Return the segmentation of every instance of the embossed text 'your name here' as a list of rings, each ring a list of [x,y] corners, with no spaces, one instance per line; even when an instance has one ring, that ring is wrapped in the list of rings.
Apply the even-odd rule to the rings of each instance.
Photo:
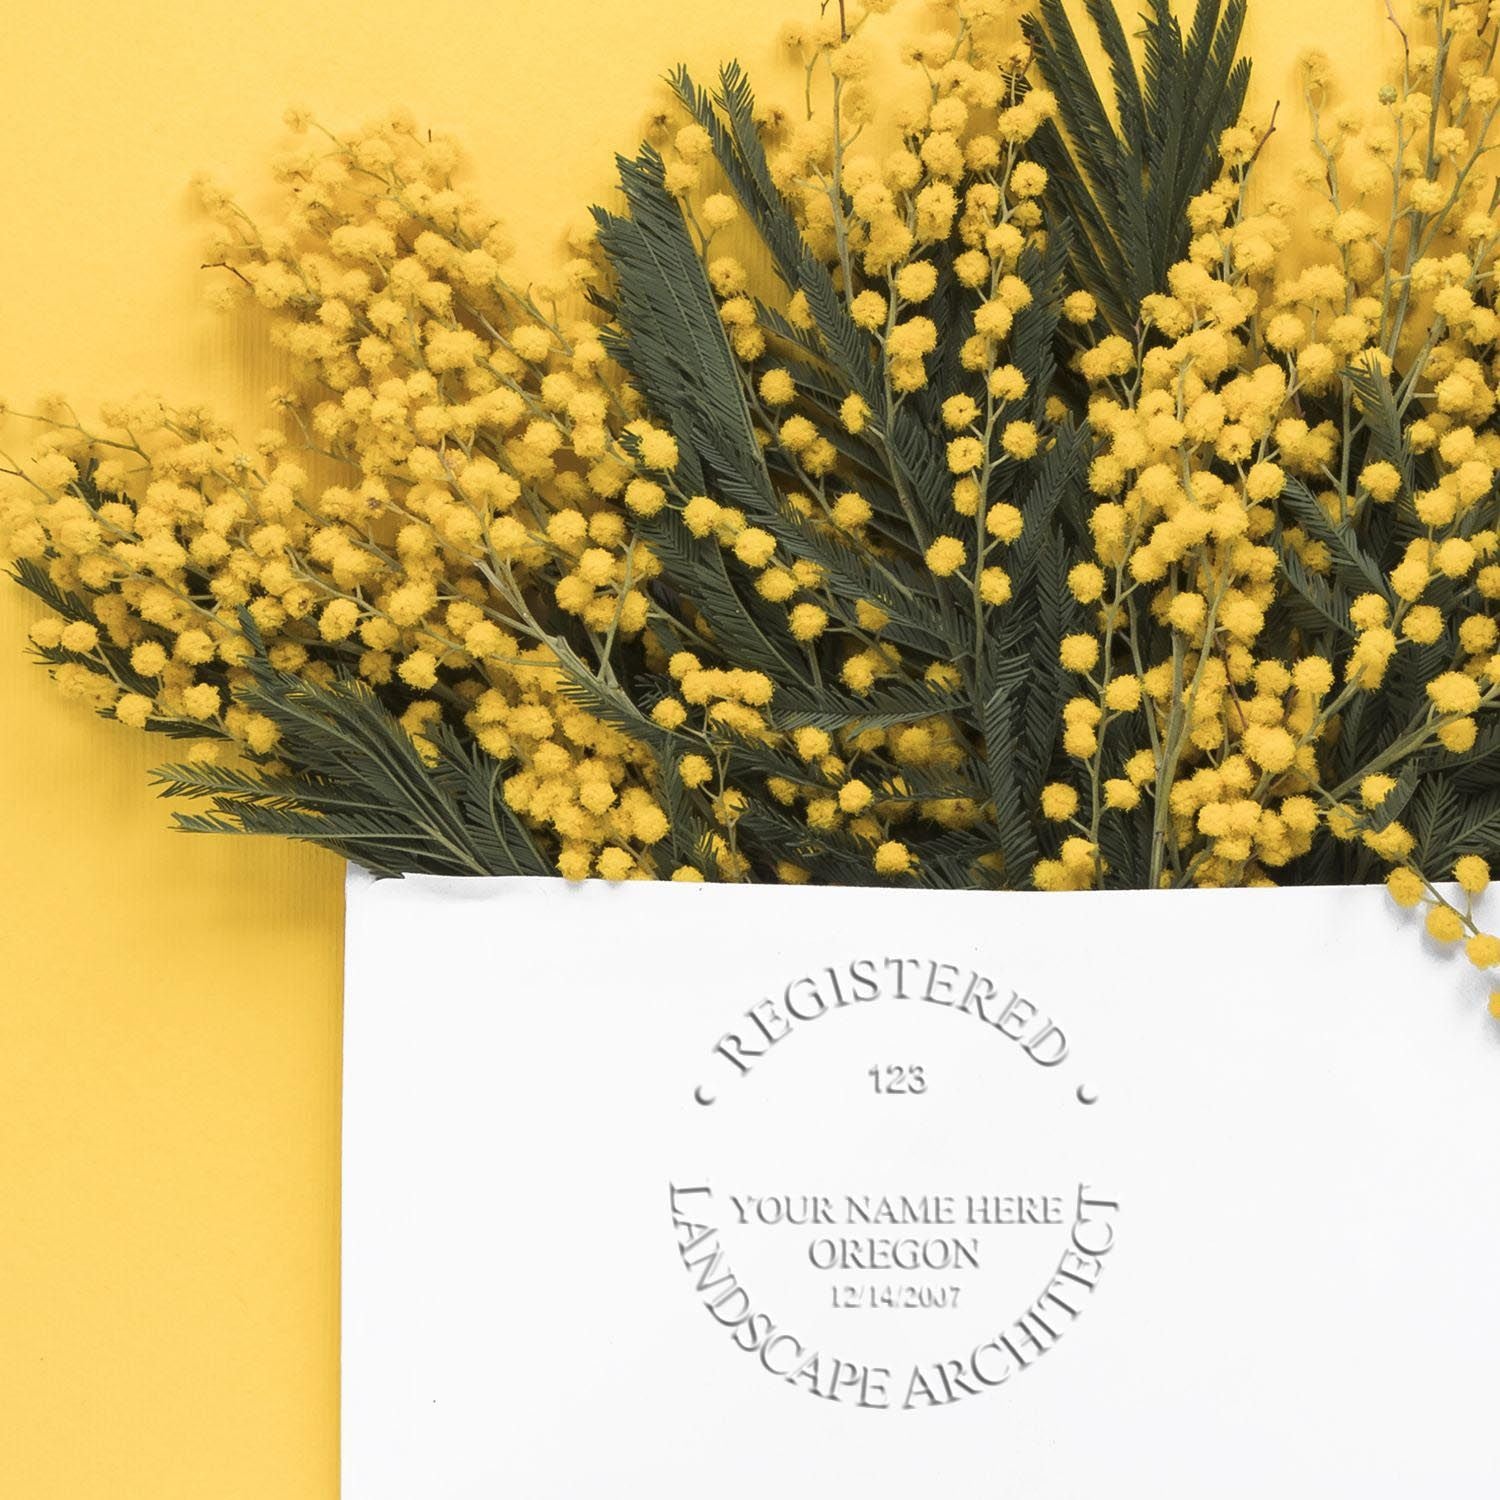
[[[1068,1055],[1068,1040],[1056,1022],[1041,1014],[1037,1005],[1014,991],[1004,998],[994,982],[979,972],[937,960],[906,957],[860,957],[839,968],[831,966],[788,982],[779,998],[764,998],[748,1008],[740,1025],[720,1037],[712,1050],[740,1076],[748,1074],[775,1046],[807,1024],[848,1006],[891,1000],[944,1006],[972,1017],[1017,1044],[1032,1061],[1043,1067],[1056,1067]]]

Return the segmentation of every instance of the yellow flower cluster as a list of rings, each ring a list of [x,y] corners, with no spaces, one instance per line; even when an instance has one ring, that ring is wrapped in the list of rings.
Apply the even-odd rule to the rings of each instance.
[[[864,21],[889,5],[867,6],[842,36],[833,18],[786,33],[812,81],[825,69],[832,89],[829,116],[794,127],[778,119],[769,132],[769,174],[791,206],[806,247],[832,269],[852,326],[867,336],[883,383],[876,404],[853,392],[821,423],[805,409],[815,393],[779,364],[746,384],[763,443],[784,453],[796,484],[788,500],[795,514],[847,544],[867,550],[887,583],[901,593],[899,578],[881,563],[890,529],[871,498],[848,486],[837,461],[850,438],[862,440],[896,467],[894,420],[927,385],[944,341],[958,340],[957,365],[967,379],[942,400],[949,492],[936,514],[897,483],[900,515],[930,576],[950,582],[979,618],[1012,598],[1003,551],[1022,534],[1021,511],[993,492],[1045,446],[1047,420],[1060,414],[1005,356],[1015,319],[1034,297],[1020,270],[1023,255],[1038,244],[1047,172],[1024,154],[1028,143],[1057,110],[1054,97],[1026,77],[1030,55],[1017,41],[1011,5],[965,0],[953,7],[960,24],[909,43],[905,59],[922,83],[891,108],[902,142],[888,151],[864,151],[857,145],[873,109]],[[947,796],[919,796],[909,773],[955,772],[965,755],[961,736],[950,719],[937,715],[893,728],[845,733],[837,744],[823,731],[802,731],[795,748],[814,775],[772,777],[770,793],[819,833],[847,835],[871,849],[878,874],[914,872],[919,861],[907,844],[886,835],[912,815],[951,829],[971,828],[984,818],[983,799],[957,784]],[[868,695],[882,683],[908,681],[941,694],[958,689],[962,675],[951,663],[906,653],[885,633],[890,617],[874,599],[850,599],[813,563],[780,559],[764,532],[735,536],[732,514],[725,539],[738,560],[757,570],[760,596],[787,608],[791,635],[801,643],[843,637],[839,677],[851,694]],[[736,354],[749,364],[765,355],[768,330],[756,320],[747,265],[731,254],[713,257],[708,270]],[[939,326],[931,308],[942,266],[959,287],[960,326]],[[694,499],[683,515],[695,535],[725,527],[721,509]],[[803,289],[786,309],[790,329],[813,345],[815,318]],[[874,788],[853,776],[874,757]]]
[[[914,815],[953,829],[981,819],[973,795],[918,796],[902,772],[934,777],[963,758],[950,723],[937,713],[883,731],[844,732],[818,752],[768,726],[772,680],[672,647],[713,644],[691,607],[674,618],[648,589],[663,567],[641,524],[671,511],[692,537],[716,543],[805,648],[839,641],[839,680],[856,697],[907,676],[939,697],[959,684],[947,663],[904,661],[877,601],[847,598],[816,561],[787,554],[737,506],[681,488],[676,438],[651,423],[591,318],[565,318],[557,309],[603,283],[602,260],[586,235],[552,287],[524,291],[507,277],[511,246],[502,225],[454,182],[458,149],[398,115],[336,137],[300,113],[287,121],[307,142],[277,161],[288,209],[276,225],[257,225],[226,192],[205,184],[224,303],[248,296],[273,315],[272,339],[292,360],[296,380],[273,397],[296,436],[268,430],[247,450],[207,414],[145,402],[106,410],[98,432],[60,411],[5,509],[10,551],[45,561],[54,586],[80,598],[120,657],[83,642],[89,624],[39,621],[35,643],[76,655],[55,672],[61,687],[134,726],[201,725],[262,758],[276,753],[276,724],[240,703],[250,651],[315,683],[354,673],[377,691],[421,747],[435,722],[459,725],[512,772],[503,783],[508,805],[555,841],[558,870],[571,877],[667,874],[652,851],[667,834],[659,769],[648,746],[580,706],[571,685],[579,670],[608,675],[610,651],[632,640],[673,688],[650,708],[650,722],[695,746],[680,758],[680,778],[711,810],[713,863],[726,879],[748,873],[733,833],[748,793],[727,783],[725,745],[755,738],[784,748],[802,773],[771,779],[773,798],[800,809],[808,829],[856,839],[881,874],[916,867],[890,829]],[[1014,504],[984,504],[997,465],[1031,458],[1045,439],[1036,422],[1014,415],[1031,393],[1003,352],[1015,316],[1032,298],[1015,267],[1039,229],[1046,174],[1022,150],[1054,108],[1045,91],[1027,86],[1008,6],[961,0],[956,28],[911,46],[906,60],[922,86],[902,117],[903,145],[877,158],[849,149],[874,107],[863,22],[889,5],[866,5],[846,36],[828,23],[790,39],[832,88],[832,125],[766,116],[772,176],[791,201],[807,247],[837,270],[850,317],[887,374],[881,410],[851,394],[829,428],[807,414],[796,374],[765,359],[768,342],[744,263],[712,244],[739,216],[734,198],[710,189],[711,138],[696,121],[658,120],[666,182],[697,229],[724,328],[741,359],[762,445],[779,449],[793,475],[789,511],[839,541],[870,546],[880,524],[869,500],[836,475],[842,440],[856,434],[887,445],[886,416],[925,384],[940,332],[923,308],[938,286],[932,254],[956,240],[970,326],[960,360],[974,387],[948,404],[951,524],[916,529],[931,574],[960,581],[983,609],[1010,598],[1000,553],[1021,531]],[[813,328],[804,295],[787,309],[794,329]],[[850,777],[866,763],[875,789]]]
[[[1489,971],[1500,967],[1500,937],[1479,927],[1474,916],[1475,901],[1484,895],[1492,881],[1489,861],[1478,855],[1464,855],[1457,862],[1450,875],[1462,900],[1459,905],[1410,865],[1393,868],[1386,882],[1393,898],[1403,908],[1423,908],[1426,933],[1439,944],[1461,944],[1468,961],[1478,970]],[[1489,1009],[1500,1020],[1500,987],[1490,992]]]
[[[641,636],[658,561],[632,538],[631,514],[661,502],[652,474],[676,463],[675,443],[634,413],[631,389],[612,375],[594,322],[558,320],[505,279],[510,246],[499,223],[451,185],[457,150],[397,119],[308,145],[279,163],[291,207],[283,223],[262,231],[224,195],[209,191],[225,278],[275,314],[274,338],[294,359],[299,383],[277,397],[301,441],[268,430],[248,451],[206,415],[145,402],[106,411],[99,435],[59,413],[6,511],[12,552],[46,560],[55,587],[84,597],[107,642],[128,652],[128,675],[99,651],[93,625],[42,619],[32,637],[78,656],[57,673],[62,687],[126,722],[197,720],[262,755],[275,751],[276,725],[238,704],[250,626],[273,666],[323,684],[350,672],[379,690],[417,742],[436,719],[462,723],[486,752],[517,767],[504,785],[509,805],[556,838],[558,867],[567,875],[643,873],[667,829],[645,748],[570,698],[557,653],[562,643],[531,606],[541,588],[595,640]],[[583,245],[562,281],[584,287],[598,274]],[[98,501],[78,490],[85,469]]]
[[[1064,746],[1091,792],[1083,815],[1056,791],[1043,811],[1075,826],[1059,857],[1038,866],[1037,882],[1053,889],[1102,881],[1101,820],[1148,804],[1153,818],[1150,883],[1255,884],[1309,850],[1320,827],[1400,866],[1417,844],[1389,795],[1437,751],[1459,756],[1475,748],[1481,715],[1500,699],[1495,602],[1500,596],[1494,502],[1497,317],[1488,294],[1499,227],[1492,176],[1480,172],[1498,97],[1478,5],[1428,5],[1440,44],[1416,50],[1373,121],[1326,108],[1328,65],[1316,57],[1305,64],[1318,165],[1307,177],[1328,199],[1310,222],[1328,257],[1288,254],[1288,206],[1248,209],[1246,183],[1261,137],[1243,125],[1220,141],[1224,177],[1190,204],[1191,248],[1161,293],[1144,299],[1139,345],[1111,335],[1078,354],[1075,366],[1093,390],[1089,419],[1105,440],[1091,467],[1093,557],[1068,576],[1074,597],[1093,612],[1095,632],[1063,647],[1062,666],[1082,679],[1065,712]],[[1397,674],[1411,707],[1391,730],[1350,756],[1364,704]],[[1312,646],[1326,631],[1284,628],[1288,607],[1353,632],[1343,669]],[[1374,565],[1365,537],[1407,537],[1389,568]]]
[[[62,688],[126,724],[223,737],[274,770],[279,728],[249,691],[252,659],[315,685],[357,678],[434,764],[453,736],[492,760],[506,807],[568,878],[881,879],[1041,886],[1266,884],[1284,878],[1390,878],[1393,893],[1488,968],[1498,944],[1430,886],[1432,847],[1471,894],[1487,882],[1486,848],[1431,842],[1451,771],[1491,754],[1485,721],[1500,701],[1499,314],[1495,306],[1496,178],[1486,156],[1500,102],[1485,4],[1421,0],[1433,43],[1404,47],[1400,73],[1368,112],[1336,103],[1328,64],[1306,60],[1313,212],[1252,186],[1267,126],[1242,120],[1218,139],[1219,175],[1187,203],[1184,255],[1121,328],[1117,290],[1068,285],[1051,170],[1065,170],[1067,120],[1003,0],[943,0],[936,28],[905,45],[899,86],[881,70],[878,17],[895,0],[866,0],[787,32],[806,79],[802,112],[755,105],[729,72],[717,107],[684,83],[625,175],[626,196],[659,194],[634,232],[686,257],[658,308],[615,215],[577,236],[551,285],[519,286],[503,226],[462,188],[457,147],[397,116],[340,137],[295,116],[300,143],[278,163],[286,209],[267,226],[209,187],[221,297],[259,303],[295,376],[275,398],[281,425],[244,444],[205,413],[144,401],[107,410],[98,432],[49,407],[44,438],[0,503],[9,544],[58,606],[32,633]],[[682,326],[665,350],[631,318]]]

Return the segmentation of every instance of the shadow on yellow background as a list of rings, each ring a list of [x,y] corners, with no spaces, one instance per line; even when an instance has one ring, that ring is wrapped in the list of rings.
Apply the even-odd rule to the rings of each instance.
[[[0,1491],[10,1500],[328,1500],[337,1493],[337,1251],[341,865],[321,852],[172,834],[144,776],[169,747],[103,723],[58,698],[21,652],[30,605],[11,587],[0,591],[0,1287]],[[331,125],[350,125],[397,102],[467,143],[472,177],[506,215],[531,265],[547,265],[565,228],[608,188],[612,151],[630,147],[662,73],[680,59],[703,71],[732,54],[766,77],[781,20],[817,13],[815,0],[493,0],[477,3],[144,0],[130,7],[14,0],[7,9],[7,78],[0,100],[0,394],[22,408],[41,392],[64,390],[90,415],[97,401],[152,390],[181,401],[207,399],[254,431],[261,395],[281,372],[203,303],[197,251],[205,231],[186,184],[195,171],[212,169],[254,198],[265,190],[286,104],[306,104]],[[1352,98],[1368,92],[1393,52],[1382,0],[1250,0],[1257,105],[1281,96],[1284,140],[1304,125],[1292,60],[1308,44],[1329,50]]]

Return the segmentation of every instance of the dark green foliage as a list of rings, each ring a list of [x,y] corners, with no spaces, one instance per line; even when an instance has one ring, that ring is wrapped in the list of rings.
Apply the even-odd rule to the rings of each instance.
[[[255,685],[240,696],[247,706],[270,717],[282,733],[278,752],[287,769],[251,769],[192,763],[162,767],[154,778],[163,795],[210,799],[210,811],[177,814],[178,826],[191,831],[260,833],[315,843],[380,874],[541,875],[553,869],[501,796],[502,765],[443,726],[431,732],[437,758],[426,763],[410,738],[368,688],[353,679],[323,688],[254,659],[250,667]]]
[[[1239,116],[1249,79],[1249,61],[1236,56],[1246,10],[1245,0],[1198,0],[1191,28],[1185,36],[1168,0],[1151,0],[1143,18],[1144,66],[1138,71],[1113,0],[1086,0],[1086,9],[1108,61],[1113,93],[1113,118],[1085,60],[1083,50],[1061,0],[1042,0],[1025,25],[1045,82],[1058,98],[1060,129],[1049,127],[1037,139],[1036,154],[1051,173],[1051,192],[1071,230],[1072,269],[1078,285],[1092,291],[1112,329],[1125,335],[1136,326],[1140,299],[1163,288],[1168,268],[1183,257],[1188,241],[1187,204],[1219,174],[1218,138]]]
[[[1487,773],[1478,784],[1471,778],[1439,773],[1422,778],[1407,811],[1408,822],[1418,841],[1412,861],[1418,869],[1446,874],[1461,855],[1473,854],[1491,857],[1500,845],[1500,791],[1496,791],[1497,736],[1491,730],[1489,750],[1483,759],[1488,761]]]
[[[616,355],[642,389],[657,420],[668,422],[693,464],[688,482],[740,507],[791,555],[820,565],[839,599],[876,602],[891,618],[882,636],[901,648],[914,676],[932,662],[959,667],[962,685],[939,696],[911,676],[884,680],[868,695],[855,695],[840,685],[836,646],[802,647],[788,637],[783,610],[772,610],[728,574],[716,543],[695,543],[669,510],[646,522],[642,531],[670,562],[673,588],[700,608],[729,661],[768,670],[778,683],[773,712],[776,728],[913,723],[940,713],[971,752],[967,765],[928,788],[928,795],[965,796],[994,803],[994,827],[965,839],[915,823],[902,829],[930,882],[974,884],[973,858],[999,850],[1006,884],[1025,884],[1037,852],[1032,812],[1055,751],[1060,694],[1057,642],[1070,617],[1062,575],[1064,517],[1081,530],[1087,433],[1065,426],[1051,452],[1026,464],[996,454],[995,499],[1020,491],[1027,530],[1015,552],[1017,603],[986,613],[978,630],[966,582],[937,579],[916,561],[932,536],[954,527],[938,402],[947,389],[935,373],[928,391],[893,401],[872,355],[872,341],[850,321],[845,296],[807,252],[791,214],[767,173],[743,74],[730,66],[712,97],[680,72],[674,81],[679,95],[712,137],[719,163],[764,243],[788,294],[804,292],[817,327],[810,335],[771,321],[797,350],[799,384],[822,396],[822,418],[851,393],[866,399],[885,443],[850,445],[860,488],[898,549],[875,560],[790,512],[782,495],[786,454],[757,446],[745,375],[726,338],[695,246],[662,180],[661,162],[650,150],[620,165],[629,215],[600,214],[601,240],[615,272]],[[1064,262],[1060,235],[1046,257],[1028,251],[1019,269],[1034,297],[1016,321],[1007,355],[1027,376],[1029,393],[1010,415],[1040,420],[1042,398],[1053,385],[1053,355]],[[759,811],[741,826],[747,844],[764,848],[756,867],[782,856],[807,859],[820,879],[870,880],[870,848],[848,837],[811,852],[805,825],[793,839],[790,817]],[[743,747],[731,757],[737,785],[745,771],[807,781],[807,767]],[[951,247],[929,247],[946,278]],[[954,358],[958,337],[951,334],[933,364]],[[850,773],[888,779],[877,760]]]

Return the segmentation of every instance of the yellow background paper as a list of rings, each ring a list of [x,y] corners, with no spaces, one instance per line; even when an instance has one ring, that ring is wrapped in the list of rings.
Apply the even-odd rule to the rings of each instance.
[[[337,1492],[337,1249],[341,866],[319,852],[171,834],[144,774],[170,747],[103,723],[59,698],[21,652],[31,606],[9,585],[0,594],[0,1274],[0,1494],[18,1500],[330,1500]],[[729,55],[787,86],[773,41],[782,19],[816,14],[815,0],[424,0],[143,0],[131,5],[10,0],[0,110],[0,393],[23,409],[38,393],[63,389],[89,415],[97,401],[152,390],[179,401],[208,400],[252,430],[276,365],[202,301],[201,222],[187,184],[194,171],[211,169],[254,201],[265,196],[286,104],[306,104],[331,125],[350,126],[396,102],[463,139],[473,179],[506,215],[533,267],[547,264],[565,227],[608,188],[612,151],[631,147],[662,72],[681,59],[702,72]],[[1331,52],[1349,97],[1365,98],[1396,51],[1383,0],[1251,0],[1257,105],[1281,98],[1283,141],[1305,125],[1293,59],[1308,44]]]

